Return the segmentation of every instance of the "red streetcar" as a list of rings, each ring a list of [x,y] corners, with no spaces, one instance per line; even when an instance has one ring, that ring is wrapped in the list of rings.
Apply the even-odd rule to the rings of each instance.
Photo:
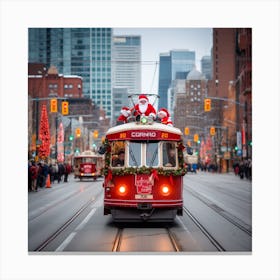
[[[77,155],[73,158],[74,174],[74,178],[79,178],[80,180],[85,179],[91,178],[94,180],[101,176],[101,171],[104,166],[104,161],[103,156],[99,155],[96,154],[91,151],[85,151],[80,154],[81,155]]]
[[[184,148],[182,140],[182,134],[179,129],[165,124],[155,122],[151,119],[145,116],[139,116],[138,121],[129,122],[111,128],[107,131],[104,147],[105,154],[104,183],[104,215],[112,214],[114,221],[136,221],[140,220],[145,221],[173,221],[177,215],[182,215],[183,211],[183,177],[186,172],[183,153]]]

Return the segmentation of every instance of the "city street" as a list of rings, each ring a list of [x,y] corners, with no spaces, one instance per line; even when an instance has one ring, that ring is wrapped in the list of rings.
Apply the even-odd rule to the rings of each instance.
[[[252,249],[252,182],[245,179],[243,181],[232,173],[226,174],[218,174],[199,171],[197,174],[188,174],[184,176],[184,211],[183,216],[177,216],[173,224],[138,223],[128,224],[115,224],[112,220],[111,215],[103,216],[103,177],[95,181],[89,180],[80,182],[71,175],[68,183],[55,183],[49,188],[40,189],[36,192],[30,192],[28,199],[28,244],[29,252],[38,252],[42,251],[55,252],[85,252],[89,253],[128,252],[183,252],[187,253],[196,252],[200,253],[207,252],[243,252],[250,253]]]

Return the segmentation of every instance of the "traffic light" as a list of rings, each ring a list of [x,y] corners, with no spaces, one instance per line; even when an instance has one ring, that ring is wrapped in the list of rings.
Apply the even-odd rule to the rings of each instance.
[[[55,113],[57,112],[57,99],[51,99],[50,102],[50,112]]]
[[[238,146],[235,146],[234,150],[235,149],[236,152],[238,150]]]
[[[184,135],[189,135],[189,127],[185,127],[184,133],[186,134]]]
[[[194,142],[198,142],[199,140],[199,135],[198,134],[194,134]]]
[[[98,130],[94,130],[93,135],[94,138],[98,138],[98,133],[99,135]]]
[[[80,137],[81,135],[81,129],[80,128],[76,128],[75,133],[76,133],[76,137]]]
[[[210,127],[210,135],[213,136],[214,136],[216,132],[215,131],[215,127]]]
[[[207,98],[205,99],[204,100],[204,111],[207,111],[205,112],[210,111],[211,111],[211,99]]]
[[[69,114],[68,103],[67,101],[63,101],[62,104],[62,115],[68,115]]]
[[[69,141],[73,141],[74,137],[75,136],[71,135],[69,137]]]

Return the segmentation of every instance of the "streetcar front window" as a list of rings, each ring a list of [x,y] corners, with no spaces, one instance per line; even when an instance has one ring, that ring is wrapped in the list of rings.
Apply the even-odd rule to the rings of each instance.
[[[150,167],[154,166],[158,166],[159,164],[159,159],[158,146],[158,142],[154,143],[147,143],[146,146],[146,165]]]
[[[139,142],[129,142],[128,146],[129,154],[129,166],[131,166],[138,167],[142,165],[141,160],[141,143]]]
[[[163,165],[165,167],[176,167],[177,163],[177,151],[175,143],[165,142],[164,142],[162,146]]]
[[[112,153],[111,166],[114,167],[124,167],[125,165],[125,142],[123,141],[114,141],[116,142],[112,142]]]

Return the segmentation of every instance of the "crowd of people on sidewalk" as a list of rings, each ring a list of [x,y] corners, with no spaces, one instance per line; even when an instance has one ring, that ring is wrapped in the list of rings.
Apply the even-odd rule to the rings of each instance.
[[[234,171],[235,175],[240,177],[240,179],[244,179],[245,178],[249,180],[252,180],[252,163],[251,159],[245,159],[247,160],[242,160],[239,162],[234,163],[233,166]]]
[[[240,177],[240,179],[244,179],[245,178],[249,180],[252,180],[252,161],[249,157],[249,159],[246,159],[234,162],[232,166],[235,175]],[[197,171],[201,171],[215,173],[221,173],[221,168],[216,164],[212,163],[204,164],[199,162],[198,164],[188,164],[187,167],[188,172],[197,173]]]
[[[72,168],[70,164],[68,163],[59,163],[49,164],[43,161],[37,162],[36,162],[32,160],[28,162],[28,191],[31,192],[31,191],[36,192],[38,191],[38,188],[45,188],[47,183],[48,175],[51,183],[52,185],[56,180],[58,184],[59,183],[63,181],[64,182],[68,182],[68,175],[72,172]]]

